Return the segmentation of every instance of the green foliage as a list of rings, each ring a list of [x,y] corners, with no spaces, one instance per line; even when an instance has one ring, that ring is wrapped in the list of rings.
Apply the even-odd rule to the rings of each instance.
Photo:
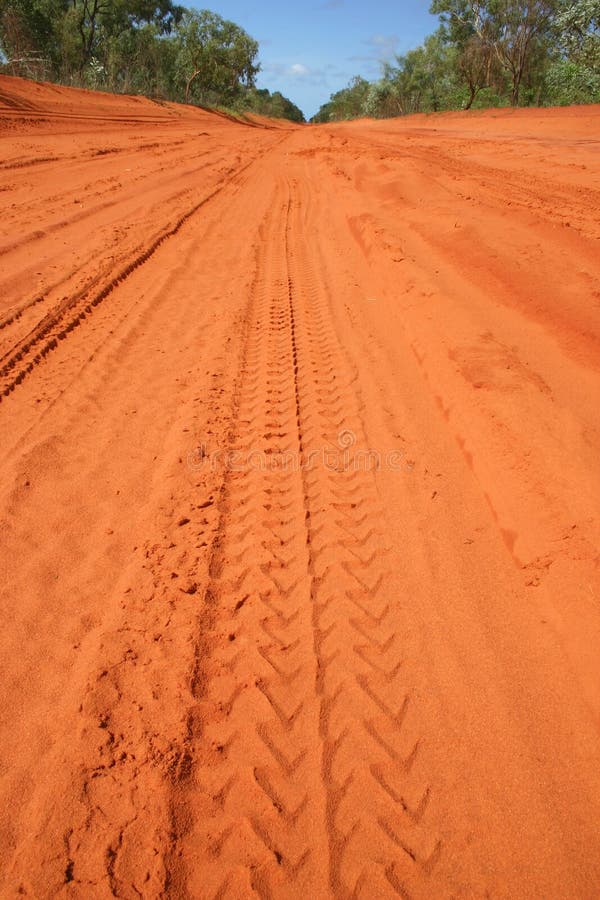
[[[504,106],[600,102],[600,0],[431,0],[431,12],[440,16],[440,27],[418,47],[385,66],[382,78],[359,92],[354,92],[353,85],[362,80],[357,79],[346,89],[333,95],[312,121],[333,121],[364,115],[381,118],[419,112]]]
[[[364,115],[364,107],[371,87],[368,81],[359,76],[355,76],[350,82],[348,86],[332,95],[329,102],[325,104],[311,121],[317,123],[348,120]]]
[[[137,93],[160,98],[255,111],[303,122],[302,112],[281,94],[255,91],[254,82],[258,70],[258,43],[237,25],[208,10],[188,10],[170,0],[0,0],[0,62],[4,61],[3,69],[11,74],[118,92]]]
[[[205,105],[221,103],[228,106],[237,99],[244,87],[252,87],[259,68],[255,61],[258,54],[258,43],[237,25],[207,10],[197,11],[186,10],[175,29],[175,41],[177,49],[176,70],[180,85],[184,88],[186,101],[194,99]]]
[[[55,23],[60,22],[64,14],[65,3],[58,0],[0,0],[0,50],[14,74],[25,74],[30,77],[42,77],[53,72],[60,63],[59,45]]]
[[[565,105],[587,103],[600,103],[600,73],[598,69],[579,64],[571,60],[559,60],[549,68],[547,75],[548,102],[554,105]]]
[[[522,83],[529,79],[534,70],[539,68],[540,59],[544,59],[548,52],[548,40],[559,0],[432,0],[431,11],[440,15],[451,40],[456,44],[463,58],[469,44],[476,52],[475,62],[478,56],[484,63],[486,56],[490,63],[500,68],[509,85],[511,102],[516,106],[519,102]],[[478,75],[479,88],[486,86]]]
[[[255,89],[255,79],[259,70],[257,42],[239,26],[210,11],[186,9],[171,0],[0,0],[0,64],[11,74],[121,92],[129,92],[303,121],[301,110],[279,93]],[[316,122],[342,121],[362,116],[383,117],[472,107],[600,102],[600,0],[431,0],[431,12],[440,16],[440,27],[419,46],[385,66],[381,78],[373,84],[358,76],[331,97],[312,120]]]
[[[109,85],[108,63],[118,45],[136,40],[140,31],[151,25],[154,39],[169,32],[183,11],[169,0],[0,0],[0,47],[9,68],[15,74],[30,75],[27,59],[35,58],[43,61],[43,69],[47,76],[73,83],[87,84],[91,79],[95,86]]]
[[[565,58],[591,71],[600,69],[600,0],[561,0],[559,11],[554,24],[556,38]]]
[[[398,66],[387,70],[386,76],[393,83],[404,113],[427,111],[436,111],[447,109],[451,106],[450,98],[455,95],[457,86],[456,79],[456,50],[446,42],[444,32],[439,30],[425,40],[424,45],[398,58]]]
[[[273,118],[286,119],[293,122],[305,123],[304,115],[300,109],[278,91],[271,93],[266,89],[254,89],[245,92],[237,107],[242,110]]]
[[[371,84],[365,101],[363,110],[365,115],[374,118],[385,118],[403,115],[403,110],[400,97],[396,87],[390,78],[384,78],[379,81]]]
[[[600,102],[600,0],[561,0],[558,14],[554,23],[554,32],[559,54],[548,69],[546,78],[549,102],[559,105],[592,102]]]

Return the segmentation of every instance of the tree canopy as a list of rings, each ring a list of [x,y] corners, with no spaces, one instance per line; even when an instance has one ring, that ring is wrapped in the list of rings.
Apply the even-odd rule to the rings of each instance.
[[[242,27],[208,10],[190,10],[171,0],[0,0],[0,68],[12,74],[74,85],[233,109],[304,121],[300,109],[280,94],[256,89],[259,45]],[[380,79],[372,83],[357,75],[323,105],[312,121],[327,122],[366,116],[382,117],[421,112],[494,106],[600,102],[600,0],[431,0],[430,11],[439,17],[439,27],[419,46],[385,65]]]
[[[440,17],[440,27],[419,46],[385,66],[381,78],[365,88],[364,79],[353,79],[347,87],[333,95],[312,121],[336,121],[360,116],[385,117],[420,112],[478,107],[517,105],[556,105],[572,103],[600,102],[600,0],[432,0],[430,11]]]
[[[0,0],[0,52],[4,60],[3,69],[11,74],[118,92],[139,93],[154,97],[196,103],[207,106],[224,106],[241,112],[255,110],[271,116],[289,117],[296,121],[305,121],[301,111],[282,95],[255,91],[255,80],[259,71],[258,44],[242,27],[208,10],[190,10],[170,0]]]

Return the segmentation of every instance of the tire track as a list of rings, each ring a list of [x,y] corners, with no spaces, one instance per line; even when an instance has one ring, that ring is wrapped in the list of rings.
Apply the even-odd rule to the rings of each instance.
[[[46,357],[93,313],[94,309],[102,303],[136,270],[145,264],[166,241],[178,234],[182,227],[203,207],[228,187],[235,185],[248,169],[264,156],[265,150],[259,153],[186,211],[172,224],[158,233],[144,249],[139,251],[116,273],[104,273],[105,284],[97,289],[89,285],[58,303],[28,334],[6,353],[0,361],[0,402],[7,398]],[[285,134],[280,142],[287,139]]]
[[[94,248],[87,259],[80,262],[75,269],[64,268],[61,276],[47,285],[42,294],[37,293],[17,302],[0,315],[0,331],[15,325],[36,305],[51,302],[50,298],[59,290],[69,291],[69,283],[73,276],[93,267],[103,255],[111,260],[100,272],[88,278],[79,293],[90,292],[109,278],[114,271],[116,263],[131,256],[133,248],[124,248],[118,234],[104,246]],[[107,200],[103,198],[80,213],[63,218],[46,225],[43,232],[35,230],[23,235],[0,247],[0,257],[29,246],[33,254],[39,240],[55,235],[110,209],[121,209],[139,194],[138,182],[159,177],[165,170],[163,157],[168,156],[168,148],[177,146],[183,142],[177,141],[167,145],[167,151],[161,152],[157,169],[140,175],[130,180],[126,189],[120,190],[118,199]],[[206,163],[204,159],[202,166],[181,171],[181,165],[191,160],[197,161],[215,152],[211,149],[198,153],[172,157],[169,161],[169,171],[175,173],[168,177],[161,177],[161,188],[181,183],[183,178],[189,184],[190,180],[205,172]],[[162,210],[180,205],[192,194],[191,188],[187,187],[162,197],[150,214],[160,218]],[[12,352],[26,337],[21,338],[14,327],[2,343],[10,342],[8,353]],[[104,198],[114,193],[112,184],[105,189],[106,179],[102,178],[91,186],[103,188],[95,193],[95,197]],[[127,152],[134,160],[136,153],[144,149],[143,145],[132,152],[130,148],[112,148],[111,153]],[[226,161],[225,155],[209,159],[214,171]],[[58,197],[46,198],[49,203],[59,201]],[[70,158],[61,158],[55,162],[66,163]],[[0,363],[7,354],[0,350]],[[37,217],[40,211],[35,208],[32,213]],[[87,194],[90,189],[89,183],[84,187]]]
[[[353,369],[336,334],[328,304],[327,281],[319,255],[302,237],[309,229],[311,198],[306,183],[299,182],[288,234],[287,248],[291,304],[295,307],[300,367],[307,375],[300,380],[300,406],[303,429],[334,450],[327,465],[304,466],[311,558],[314,647],[318,663],[319,733],[322,745],[322,778],[327,791],[327,820],[329,835],[329,886],[335,897],[423,894],[441,851],[441,842],[426,824],[431,788],[413,775],[422,740],[405,669],[397,599],[391,587],[392,556],[380,524],[385,518],[373,475],[379,458],[369,447],[362,420],[359,372]]]
[[[306,184],[282,184],[283,200],[265,222],[246,349],[217,536],[214,543],[205,598],[210,621],[204,619],[191,680],[195,702],[188,717],[188,736],[172,791],[173,839],[169,855],[167,889],[169,896],[234,897],[332,896],[339,897],[422,895],[434,871],[442,845],[427,825],[430,788],[413,777],[421,746],[405,676],[397,601],[388,587],[390,561],[380,523],[383,518],[372,470],[365,463],[358,374],[349,363],[334,331],[320,262],[304,236],[309,233],[310,194]]]
[[[206,602],[213,611],[212,629],[199,646],[198,667],[190,679],[197,704],[190,714],[189,745],[181,755],[186,761],[173,800],[176,839],[171,854],[168,890],[172,896],[237,896],[249,890],[266,898],[289,886],[317,895],[327,878],[323,860],[314,852],[325,844],[323,797],[320,787],[315,694],[309,688],[316,680],[315,661],[311,651],[311,626],[304,498],[298,468],[297,443],[298,421],[285,253],[279,253],[288,208],[284,201],[264,222],[249,330],[225,491],[221,503],[221,524],[213,548]],[[195,859],[201,854],[201,865],[188,868],[183,859]],[[196,881],[198,867],[203,881]]]
[[[124,202],[134,199],[139,190],[137,183],[140,179],[134,179],[130,182],[128,191],[121,191],[118,197],[107,200],[101,199],[114,192],[110,188],[96,192],[96,197],[101,198],[79,212],[46,224],[42,233],[37,229],[23,235],[0,247],[0,256],[4,256],[30,245],[34,245],[42,237],[52,236],[91,219],[108,210],[119,206],[123,206]],[[177,168],[181,166],[181,161],[175,158],[171,162],[171,171],[177,172],[172,177],[162,177],[162,185],[180,182],[185,179],[188,184],[192,178],[196,178],[203,172],[203,165],[182,171]],[[161,205],[168,207],[190,193],[189,186],[166,196],[161,201]],[[215,169],[224,162],[225,157],[220,157],[212,161]],[[161,169],[149,174],[159,176],[165,169]],[[207,154],[197,154],[196,158],[200,157]],[[2,324],[6,324],[6,319],[2,319]],[[20,209],[20,216],[23,217],[23,213]]]
[[[408,163],[423,178],[430,182],[437,180],[439,188],[452,182],[452,192],[462,202],[470,204],[476,201],[492,210],[509,206],[522,212],[533,212],[548,222],[574,228],[589,237],[598,238],[595,213],[600,198],[597,190],[582,189],[565,181],[541,177],[533,182],[526,172],[496,167],[488,162],[481,162],[470,156],[468,170],[465,174],[460,142],[444,147],[419,145],[418,151],[409,149],[404,145],[399,151],[394,135],[394,142],[386,141],[382,133],[375,142],[353,135],[352,142],[363,154],[375,146],[382,154],[382,159],[404,166]],[[477,191],[473,191],[473,184],[477,185]]]

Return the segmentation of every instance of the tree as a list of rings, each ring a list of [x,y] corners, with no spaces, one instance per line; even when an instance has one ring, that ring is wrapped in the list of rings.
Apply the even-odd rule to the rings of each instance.
[[[273,118],[280,118],[299,123],[305,122],[304,114],[294,103],[278,91],[272,93],[267,89],[253,89],[246,90],[240,104],[240,108]]]
[[[102,72],[105,84],[112,92],[140,93],[148,96],[167,98],[175,95],[175,49],[173,40],[166,39],[156,24],[145,24],[138,27],[124,29],[118,34],[107,39],[99,54],[102,61]]]
[[[600,0],[562,0],[554,26],[557,42],[567,58],[575,62],[591,68],[600,68]]]
[[[404,111],[401,102],[396,86],[390,79],[384,77],[371,85],[364,106],[364,114],[376,118],[385,118],[399,116],[403,115]]]
[[[121,91],[130,91],[177,100],[196,100],[208,105],[249,105],[246,96],[252,90],[259,67],[257,62],[258,44],[239,26],[208,11],[189,11],[169,0],[0,0],[0,60],[13,74],[56,79],[64,83]],[[281,95],[268,96],[270,107],[298,120],[302,119],[302,112]]]
[[[354,76],[346,87],[332,95],[328,103],[323,106],[311,121],[318,122],[340,121],[353,119],[364,115],[365,105],[370,88],[370,83],[360,76]]]
[[[382,102],[387,106],[395,104],[400,114],[435,111],[449,108],[454,105],[457,87],[456,64],[456,49],[448,44],[444,29],[439,29],[427,38],[424,44],[402,56],[397,57],[396,65],[384,65],[384,77],[377,92]],[[374,94],[369,99],[369,107],[373,108]]]
[[[168,33],[183,14],[183,9],[177,6],[170,0],[68,0],[68,12],[72,25],[78,36],[78,68],[80,75],[93,58],[106,58],[110,42],[126,32],[130,32],[148,24],[154,25],[160,33]]]
[[[56,67],[59,57],[59,43],[56,32],[56,23],[60,21],[64,14],[65,0],[0,0],[0,49],[14,75],[37,76],[50,74]]]
[[[519,103],[521,85],[529,67],[533,65],[536,56],[545,51],[544,41],[549,36],[558,0],[432,0],[431,12],[440,14],[456,31],[463,30],[464,35],[470,31],[479,38],[481,44],[492,52],[510,79],[511,89],[510,99],[513,106]]]
[[[243,87],[252,87],[259,69],[256,59],[258,54],[258,43],[239,26],[208,10],[196,11],[186,10],[176,28],[176,40],[178,49],[177,66],[185,88],[185,101],[190,102],[193,87],[197,98],[206,103],[218,95],[224,103],[233,100]]]
[[[489,85],[493,58],[489,45],[476,34],[472,34],[464,44],[459,51],[457,59],[457,70],[468,90],[468,97],[463,107],[467,110],[471,108],[477,96],[482,89]]]
[[[449,107],[456,88],[456,50],[448,44],[444,30],[442,27],[425,39],[416,69],[424,89],[422,100],[422,107],[428,111],[438,111]]]
[[[554,25],[554,34],[558,53],[547,74],[548,91],[550,100],[557,104],[589,102],[600,102],[600,0],[562,0]]]
[[[120,39],[134,41],[138,32],[148,26],[152,26],[158,35],[167,35],[184,11],[170,0],[0,0],[0,46],[8,60],[25,55],[36,55],[46,61],[51,76],[67,81],[86,82],[86,72],[91,65],[96,71],[106,71],[113,47]]]
[[[434,0],[431,6],[431,12],[438,13],[442,21],[441,31],[446,42],[456,49],[455,65],[458,81],[466,87],[467,95],[463,104],[466,109],[471,108],[479,92],[489,86],[494,77],[497,66],[496,58],[491,46],[491,41],[476,32],[474,25],[469,18],[469,4],[467,0],[450,4],[441,0]]]

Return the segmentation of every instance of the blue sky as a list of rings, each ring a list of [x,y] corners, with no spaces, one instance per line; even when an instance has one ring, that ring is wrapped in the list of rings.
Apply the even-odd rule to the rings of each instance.
[[[210,9],[241,26],[260,43],[260,58],[262,69],[258,79],[258,86],[281,91],[300,107],[309,119],[332,93],[345,86],[353,75],[359,74],[371,80],[379,76],[382,61],[419,45],[425,36],[435,30],[439,21],[428,13],[430,0],[330,0],[313,0],[286,3],[282,0],[220,0],[201,2],[183,0],[184,5]]]

